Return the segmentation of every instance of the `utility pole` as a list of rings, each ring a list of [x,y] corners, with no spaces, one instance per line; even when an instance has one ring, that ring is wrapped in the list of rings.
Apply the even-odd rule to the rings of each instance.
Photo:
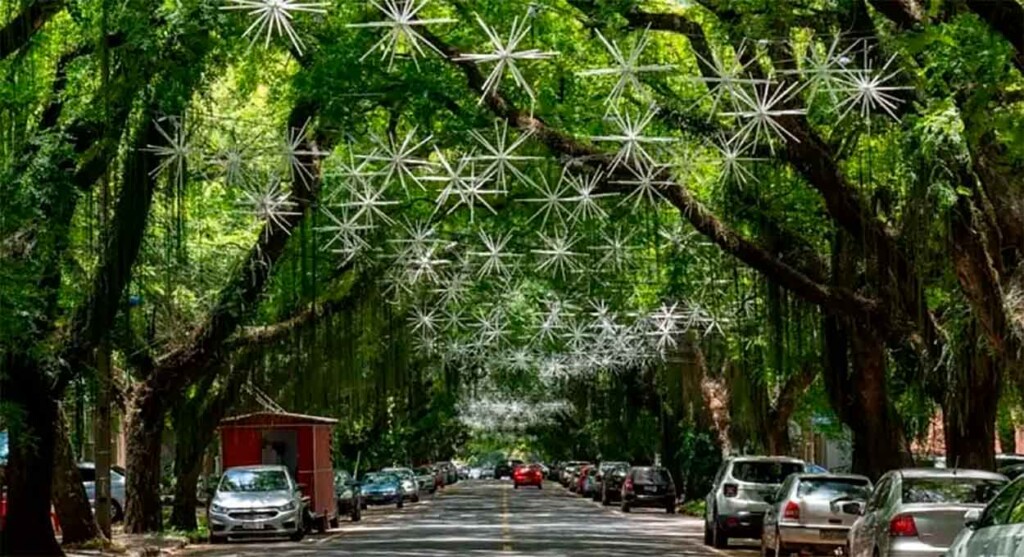
[[[104,332],[96,352],[97,376],[97,393],[94,425],[95,455],[95,518],[100,529],[109,540],[111,533],[111,391],[111,346],[108,332]],[[107,43],[108,2],[104,0],[101,4],[101,34],[100,39],[101,67],[101,78],[105,87],[109,74],[109,51]],[[102,224],[101,230],[107,230],[109,210],[110,186],[109,168],[102,176],[100,220]],[[110,122],[109,98],[104,100],[104,128]],[[104,243],[109,238],[103,238]]]

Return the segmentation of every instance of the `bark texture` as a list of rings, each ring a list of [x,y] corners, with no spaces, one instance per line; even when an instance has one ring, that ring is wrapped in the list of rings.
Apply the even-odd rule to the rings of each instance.
[[[104,538],[96,522],[88,499],[71,445],[63,411],[59,411],[53,428],[56,433],[54,468],[53,493],[54,507],[60,523],[62,532],[62,543],[66,545],[88,541],[97,538]]]

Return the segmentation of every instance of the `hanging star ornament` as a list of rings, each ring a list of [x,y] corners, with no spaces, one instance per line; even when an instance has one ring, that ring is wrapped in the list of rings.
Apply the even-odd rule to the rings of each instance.
[[[618,180],[611,183],[631,186],[630,192],[621,200],[620,205],[632,204],[634,211],[639,209],[642,204],[652,207],[656,206],[658,202],[666,200],[661,190],[674,186],[674,182],[670,178],[668,165],[647,165],[637,168],[631,165],[627,168],[635,178],[624,180]]]
[[[544,248],[530,250],[541,259],[537,266],[537,272],[547,272],[555,276],[565,279],[569,273],[574,272],[576,268],[576,258],[582,254],[572,250],[579,240],[564,231],[551,236],[539,235]]]
[[[535,186],[539,193],[540,197],[522,199],[522,202],[540,205],[539,209],[532,214],[526,224],[530,224],[540,216],[541,222],[541,228],[546,228],[549,218],[553,218],[560,225],[564,225],[571,219],[573,212],[568,206],[572,201],[572,197],[567,195],[570,185],[570,181],[567,170],[564,170],[556,184],[552,186],[545,174],[540,174]]]
[[[256,187],[249,187],[242,190],[242,199],[237,204],[264,222],[263,234],[265,241],[275,228],[290,235],[291,226],[287,219],[303,214],[297,210],[299,205],[292,200],[290,194],[282,189],[280,180],[275,177]]]
[[[624,55],[621,49],[614,40],[608,40],[599,30],[595,33],[613,59],[614,66],[581,71],[577,75],[584,76],[617,76],[617,81],[606,100],[606,104],[614,105],[630,90],[637,93],[641,92],[642,88],[639,79],[640,74],[647,73],[668,72],[676,70],[674,65],[645,65],[640,63],[640,58],[650,39],[649,34],[649,29],[645,29],[636,42],[628,55]]]
[[[612,172],[621,165],[633,166],[656,165],[657,163],[648,150],[649,147],[655,147],[661,145],[666,145],[676,142],[677,138],[645,135],[645,131],[648,126],[652,122],[658,111],[656,106],[650,105],[643,114],[635,115],[628,111],[624,111],[614,108],[610,120],[618,129],[618,134],[595,136],[590,138],[597,142],[612,142],[620,144],[619,149],[611,162],[609,172]]]
[[[752,79],[745,76],[748,68],[754,61],[753,57],[744,62],[744,49],[741,48],[733,54],[721,57],[714,57],[710,60],[697,53],[698,62],[705,70],[701,75],[690,79],[706,84],[709,91],[708,95],[712,97],[712,104],[709,114],[709,119],[714,118],[718,113],[719,108],[723,101],[734,101],[737,88],[741,86],[763,83],[764,79]]]
[[[511,276],[510,264],[508,260],[517,258],[519,254],[507,253],[506,248],[512,236],[510,233],[503,236],[491,237],[486,231],[480,231],[480,239],[484,247],[484,251],[471,251],[468,255],[484,259],[477,273],[478,279],[490,276],[496,276],[507,278]]]
[[[437,175],[423,178],[426,181],[439,181],[444,182],[445,186],[439,194],[436,203],[434,214],[438,214],[446,206],[451,198],[455,200],[444,214],[450,214],[463,205],[468,209],[470,222],[474,221],[476,205],[482,205],[493,214],[498,214],[487,200],[488,196],[505,195],[505,191],[501,189],[489,189],[487,185],[490,177],[477,175],[472,155],[461,157],[454,167],[441,150],[435,147],[441,173]]]
[[[598,267],[602,269],[607,269],[617,273],[624,271],[632,261],[632,254],[637,248],[632,245],[632,237],[626,233],[625,236],[620,228],[616,228],[612,233],[605,232],[603,236],[603,244],[590,248],[602,254],[598,262]]]
[[[386,29],[385,35],[379,40],[360,58],[361,62],[375,52],[381,52],[381,60],[388,60],[388,71],[393,68],[395,58],[401,52],[407,52],[418,68],[417,57],[427,56],[424,47],[444,58],[444,54],[417,30],[425,25],[453,23],[457,20],[445,18],[420,19],[419,14],[430,0],[370,0],[371,4],[384,16],[384,20],[364,23],[349,24],[345,27],[357,28]]]
[[[744,143],[736,136],[730,138],[720,134],[717,140],[713,144],[720,158],[721,165],[720,180],[725,183],[731,182],[740,185],[744,185],[751,181],[757,182],[755,175],[747,166],[762,159],[749,156],[748,151],[751,146]]]
[[[747,87],[734,87],[736,111],[722,112],[722,116],[737,118],[741,123],[736,135],[741,144],[753,145],[767,143],[774,154],[774,143],[771,139],[776,138],[781,142],[792,141],[799,143],[799,139],[778,121],[782,118],[806,115],[806,110],[792,106],[801,88],[801,84],[795,81],[788,84],[774,84],[770,82],[753,85],[749,91]]]
[[[482,87],[482,94],[478,104],[483,103],[486,98],[497,91],[506,72],[510,73],[513,79],[527,94],[533,103],[535,100],[535,95],[529,83],[519,69],[517,62],[526,61],[545,60],[555,57],[558,53],[533,49],[517,50],[525,37],[529,34],[530,28],[525,19],[514,18],[507,42],[477,14],[477,22],[487,36],[492,48],[491,52],[464,54],[453,60],[457,62],[471,62],[478,65],[493,63],[494,66]]]
[[[393,179],[397,179],[403,190],[407,195],[409,190],[406,180],[410,181],[424,191],[425,187],[420,180],[417,170],[431,165],[430,161],[415,157],[415,153],[429,143],[433,136],[429,135],[423,140],[417,141],[415,137],[416,129],[414,128],[407,133],[400,142],[390,133],[386,140],[378,137],[373,137],[378,149],[367,155],[358,155],[358,158],[371,163],[383,163],[383,180],[384,184],[390,184]]]
[[[607,217],[607,212],[597,203],[601,199],[615,196],[615,193],[596,193],[605,176],[602,172],[598,171],[588,174],[572,177],[570,181],[575,187],[576,195],[568,199],[576,205],[570,217],[573,224],[588,220]]]
[[[337,211],[329,207],[322,206],[321,211],[326,216],[328,223],[317,227],[318,231],[329,236],[329,240],[321,246],[322,250],[342,256],[343,262],[347,262],[363,252],[371,248],[370,244],[363,238],[362,234],[373,229],[373,226],[359,223],[356,219],[351,217],[350,212],[345,207]]]
[[[330,6],[330,2],[304,2],[293,0],[228,0],[229,5],[221,6],[221,10],[237,10],[246,11],[247,15],[256,18],[241,36],[244,38],[252,34],[252,45],[256,42],[261,35],[265,35],[265,48],[269,45],[275,34],[279,36],[287,36],[295,49],[301,56],[304,44],[294,29],[292,23],[297,13],[327,14],[326,8]]]
[[[864,67],[853,71],[841,78],[842,83],[840,93],[843,97],[836,107],[839,112],[839,121],[844,120],[852,111],[857,110],[862,118],[869,121],[871,114],[878,111],[883,111],[893,119],[898,120],[897,110],[904,100],[893,94],[898,91],[911,90],[911,87],[889,85],[901,72],[900,67],[890,71],[890,67],[896,59],[895,55],[889,58],[879,70],[872,68],[869,56],[870,46],[864,45]]]
[[[309,133],[310,120],[306,120],[300,128],[289,127],[286,137],[281,146],[281,155],[291,174],[293,183],[300,182],[308,187],[315,179],[311,165],[313,161],[327,157],[329,153],[321,151],[307,140]]]
[[[495,138],[493,142],[476,130],[471,130],[470,134],[481,149],[480,154],[472,156],[471,160],[478,161],[486,164],[482,175],[493,178],[500,189],[508,189],[507,181],[509,174],[527,185],[534,185],[532,180],[518,168],[518,164],[541,160],[544,157],[516,155],[516,151],[532,136],[532,130],[526,131],[513,141],[509,142],[509,124],[507,119],[500,122],[496,121],[494,125]]]
[[[149,144],[141,150],[154,154],[162,160],[150,172],[150,176],[155,177],[166,171],[177,188],[182,188],[186,182],[186,176],[189,160],[193,153],[183,117],[169,116],[154,121],[154,127],[163,139],[163,143],[159,145]]]

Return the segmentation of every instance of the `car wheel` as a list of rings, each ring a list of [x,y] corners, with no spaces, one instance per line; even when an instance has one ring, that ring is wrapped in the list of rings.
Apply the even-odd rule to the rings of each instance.
[[[717,513],[713,517],[713,546],[718,549],[724,549],[728,547],[729,538],[722,529],[719,524]]]
[[[300,527],[300,528],[289,536],[289,540],[296,542],[300,541],[304,538],[306,533],[304,528]]]
[[[769,550],[765,537],[764,532],[762,532],[760,553],[761,557],[774,557],[775,553],[774,549]]]
[[[396,506],[398,509],[402,509],[404,506],[404,501],[403,499],[399,499]]]
[[[336,529],[340,527],[340,522],[339,518],[340,514],[330,519],[329,524],[331,529]]]
[[[632,510],[631,509],[627,502],[623,502],[620,508],[623,513],[628,513]]]
[[[208,542],[213,545],[224,544],[227,540],[227,538],[223,536],[218,536],[210,534],[208,538]]]
[[[543,488],[543,484],[538,484],[537,486],[539,490],[542,490]]]
[[[713,535],[707,519],[705,516],[704,527],[704,546],[711,546],[713,543]]]
[[[666,508],[667,515],[668,514],[676,514],[676,508],[674,503],[670,503]]]
[[[611,501],[607,493],[603,493],[602,496],[601,501],[603,506],[610,506],[611,502]]]
[[[367,510],[368,506],[368,504],[366,503],[362,503],[360,506],[361,510]]]
[[[411,500],[412,503],[418,503],[420,500],[420,498],[418,494],[412,497]]]
[[[117,523],[123,521],[124,517],[124,513],[121,504],[115,499],[111,499],[111,523]]]
[[[519,485],[518,484],[514,484],[514,489],[518,489],[519,487]]]

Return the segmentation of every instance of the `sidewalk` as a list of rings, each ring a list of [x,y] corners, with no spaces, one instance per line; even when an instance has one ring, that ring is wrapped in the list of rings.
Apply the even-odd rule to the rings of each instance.
[[[113,547],[104,550],[98,549],[71,549],[65,548],[66,555],[70,557],[76,556],[114,555],[152,557],[172,555],[187,545],[189,541],[185,536],[155,533],[149,534],[130,535],[115,532],[112,541]]]

